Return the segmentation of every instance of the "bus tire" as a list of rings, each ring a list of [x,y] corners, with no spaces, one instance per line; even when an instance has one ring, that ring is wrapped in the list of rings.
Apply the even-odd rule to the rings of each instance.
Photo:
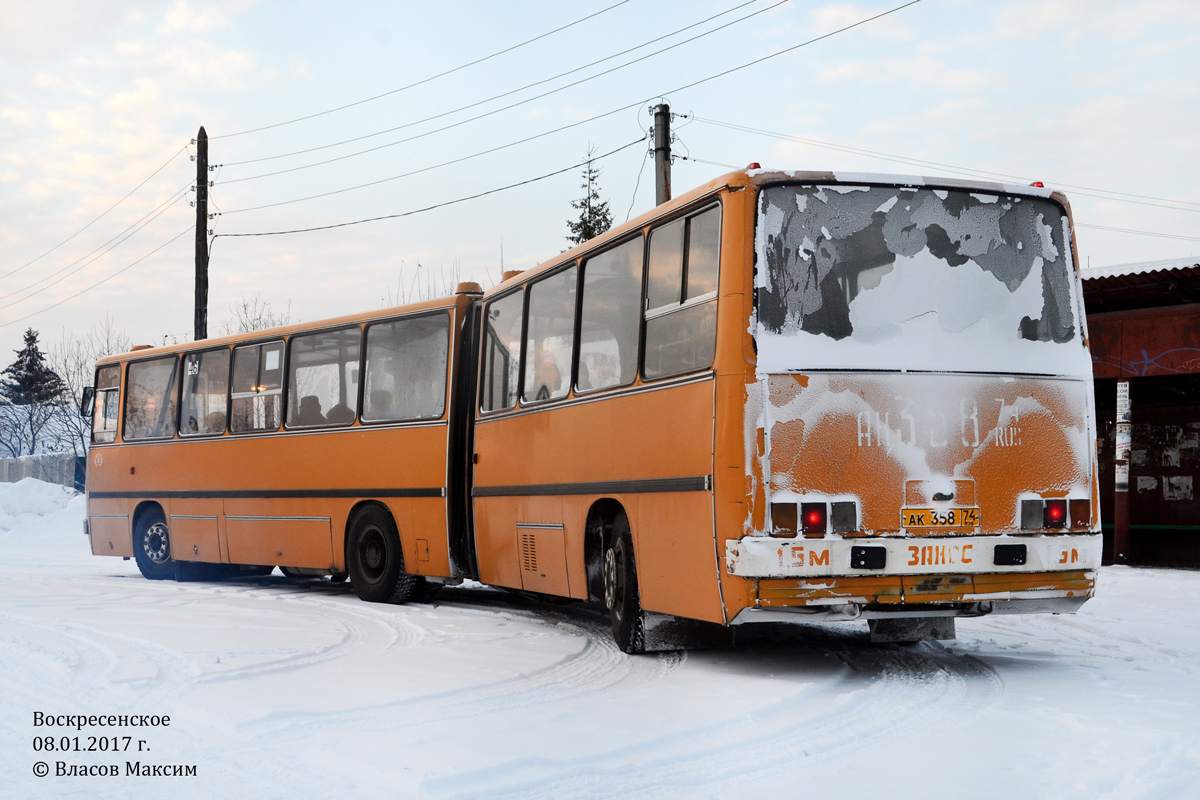
[[[151,508],[142,513],[138,518],[135,528],[133,547],[135,559],[139,569],[145,578],[151,580],[163,580],[176,578],[176,565],[171,556],[169,531],[164,513],[158,508]]]
[[[350,522],[346,550],[346,561],[352,587],[359,598],[367,602],[401,603],[410,598],[418,578],[406,572],[401,545],[395,524],[388,512],[378,505],[365,505],[356,512]]]
[[[627,520],[623,514],[615,520],[603,557],[604,599],[610,614],[613,634],[620,649],[628,655],[645,652],[645,638],[644,615],[640,604],[632,540]]]

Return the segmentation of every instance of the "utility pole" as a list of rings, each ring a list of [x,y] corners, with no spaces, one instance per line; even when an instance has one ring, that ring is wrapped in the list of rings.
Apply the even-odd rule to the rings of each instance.
[[[208,141],[205,129],[201,125],[196,139],[197,151],[196,157],[197,169],[196,185],[195,272],[194,340],[198,341],[207,338],[208,257],[207,238]]]
[[[654,107],[653,113],[654,119],[653,129],[656,181],[656,205],[661,205],[671,199],[671,144],[670,122],[671,116],[668,104],[663,103]]]

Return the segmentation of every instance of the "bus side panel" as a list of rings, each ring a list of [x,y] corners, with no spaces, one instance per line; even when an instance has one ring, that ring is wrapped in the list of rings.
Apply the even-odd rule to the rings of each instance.
[[[195,499],[189,498],[178,498],[171,501],[168,525],[170,533],[173,559],[181,561],[194,561],[217,563],[224,559],[220,530],[220,520],[222,509],[221,500],[214,498]]]
[[[714,590],[719,579],[711,537],[699,535],[713,529],[712,496],[707,492],[648,494],[639,497],[634,541],[641,603],[645,610],[678,615],[719,623],[724,621],[720,597]]]
[[[568,575],[571,596],[587,596],[582,529],[593,500],[615,498],[629,516],[645,609],[716,621],[722,620],[712,514],[712,494],[700,488],[712,474],[713,382],[702,377],[694,383],[571,403],[529,413],[476,422],[475,445],[478,461],[474,468],[476,529],[481,581],[504,586],[521,586],[521,534],[536,546],[543,540],[530,532],[544,529],[518,525],[561,525]],[[691,480],[691,488],[655,493],[651,481]],[[559,497],[571,497],[569,507],[578,516],[582,498],[587,500],[582,517],[567,524]],[[559,501],[557,518],[543,517]],[[548,504],[533,506],[529,493]],[[478,491],[501,493],[508,496],[482,496]],[[605,492],[604,484],[617,484]]]
[[[331,516],[328,502],[314,499],[297,499],[225,498],[224,509],[230,559],[233,563],[330,569],[334,567],[331,529]]]
[[[416,498],[409,501],[411,521],[407,531],[401,530],[402,547],[405,554],[405,567],[407,572],[419,575],[446,577],[451,576],[447,531],[447,502],[445,498]]]
[[[91,549],[94,555],[133,557],[131,503],[124,499],[88,499],[88,521]]]

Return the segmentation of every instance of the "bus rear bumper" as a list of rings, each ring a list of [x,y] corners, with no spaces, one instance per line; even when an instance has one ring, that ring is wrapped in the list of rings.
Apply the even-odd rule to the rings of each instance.
[[[1092,595],[1088,593],[1074,596],[1017,598],[963,602],[898,604],[889,606],[869,604],[848,599],[835,605],[791,605],[753,606],[742,610],[731,620],[730,625],[762,623],[800,623],[810,621],[852,621],[857,620],[943,617],[973,617],[1010,614],[1074,614]]]
[[[1094,570],[1100,566],[1102,554],[1102,536],[1098,533],[1054,535],[980,535],[943,537],[779,538],[752,536],[726,543],[726,570],[731,575],[749,578],[829,578],[836,577],[881,579],[936,574],[978,575],[987,573],[1030,574],[1058,571]]]

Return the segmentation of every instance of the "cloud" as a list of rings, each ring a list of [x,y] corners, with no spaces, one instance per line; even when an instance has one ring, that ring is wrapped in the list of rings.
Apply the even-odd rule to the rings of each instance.
[[[178,0],[175,5],[166,15],[158,28],[159,33],[166,34],[178,31],[187,31],[199,33],[215,30],[225,26],[228,22],[223,12],[218,8],[212,6],[194,11],[185,0]]]
[[[875,84],[886,82],[904,82],[914,86],[929,86],[945,90],[978,91],[995,82],[995,76],[991,73],[954,66],[928,53],[923,53],[911,58],[894,58],[875,60],[851,61],[832,64],[816,73],[816,80],[822,83],[831,84],[855,81],[865,81]]]
[[[866,8],[853,4],[831,4],[814,9],[809,15],[814,31],[827,32],[843,28],[878,14],[880,10]],[[914,35],[912,30],[899,15],[893,14],[862,26],[856,30],[867,32],[878,38],[891,41],[910,41]]]
[[[244,88],[256,67],[256,57],[251,53],[225,50],[206,42],[193,42],[173,47],[158,54],[156,58],[157,62],[175,71],[179,77],[193,81],[215,84],[221,88]]]

